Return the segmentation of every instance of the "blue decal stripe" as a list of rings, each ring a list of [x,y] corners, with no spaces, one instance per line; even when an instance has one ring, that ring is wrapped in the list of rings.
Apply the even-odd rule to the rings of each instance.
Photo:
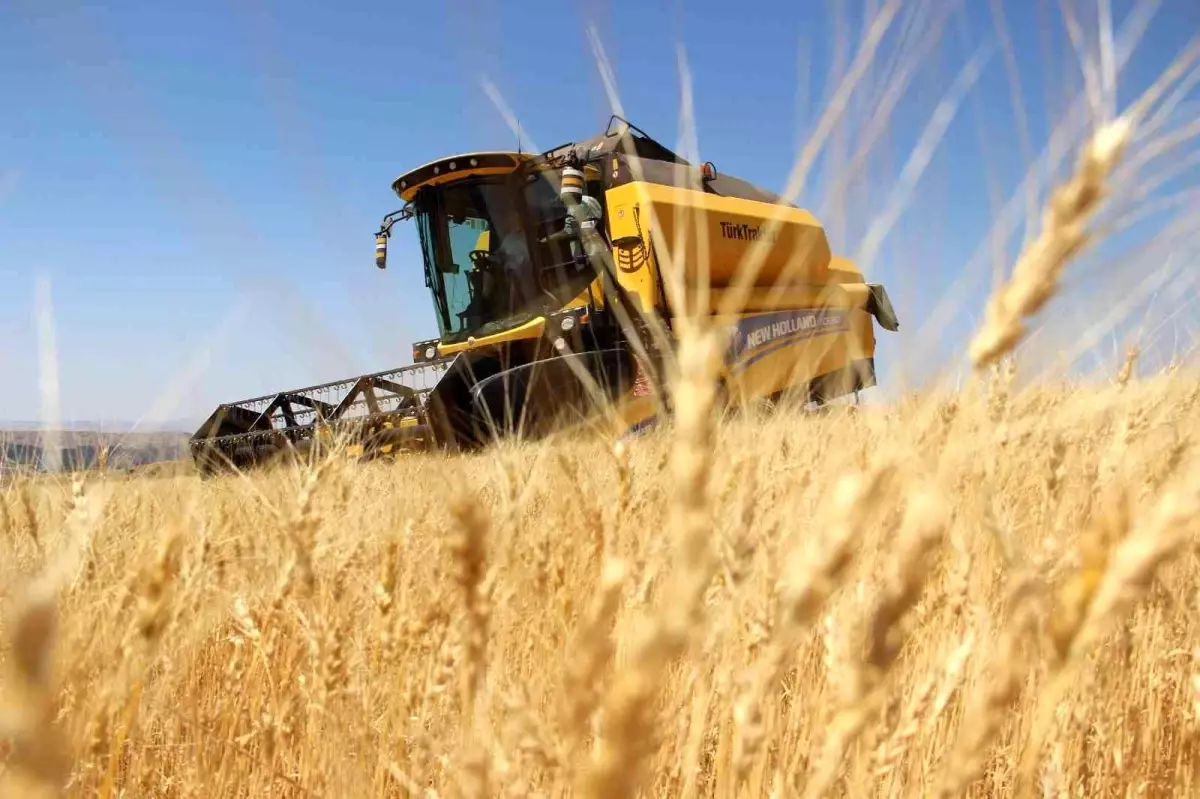
[[[755,352],[734,362],[731,366],[730,372],[739,373],[746,370],[751,365],[766,357],[795,344],[800,341],[817,339],[823,336],[847,331],[849,327],[827,329],[815,335],[808,331],[782,339],[778,339],[774,341],[764,349]]]
[[[653,414],[629,427],[623,437],[630,437],[635,436],[657,425],[657,414]]]
[[[850,309],[824,306],[815,308],[796,309],[788,311],[764,313],[742,319],[735,328],[731,345],[734,355],[740,355],[745,351],[747,340],[753,336],[757,339],[762,339],[761,343],[751,345],[750,349],[769,343],[779,335],[773,330],[781,325],[789,325],[800,320],[812,321],[812,326],[799,328],[790,333],[806,332],[812,335],[819,335],[836,329],[841,330],[846,325]],[[822,322],[829,319],[837,320],[834,325],[823,325]]]
[[[850,329],[849,316],[851,309],[823,307],[800,309],[787,311],[766,313],[743,319],[736,327],[727,357],[733,372],[743,371],[755,362],[799,341],[818,338],[827,335],[846,332]],[[771,339],[770,334],[776,325],[789,323],[799,319],[817,320],[813,326],[794,329],[789,333]],[[749,336],[760,331],[765,332],[766,341],[747,350],[744,345]],[[834,321],[834,324],[821,324],[826,321]]]

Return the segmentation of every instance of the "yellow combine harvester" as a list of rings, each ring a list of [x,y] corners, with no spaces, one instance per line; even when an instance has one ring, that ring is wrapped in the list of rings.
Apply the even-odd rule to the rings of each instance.
[[[693,166],[625,120],[614,116],[604,134],[543,153],[481,152],[449,157],[423,165],[397,178],[392,187],[405,205],[385,217],[376,238],[376,265],[386,268],[388,239],[396,222],[414,219],[419,233],[426,280],[440,336],[414,345],[412,366],[221,405],[191,438],[192,453],[202,470],[253,464],[342,435],[364,456],[386,453],[411,444],[457,449],[478,447],[503,434],[536,436],[595,415],[598,398],[626,431],[650,425],[670,402],[662,376],[679,312],[671,286],[707,293],[710,308],[718,308],[735,288],[735,275],[756,245],[765,256],[733,312],[719,319],[731,333],[722,376],[725,399],[735,405],[791,393],[818,403],[874,385],[875,322],[889,331],[899,326],[883,286],[866,283],[855,265],[832,254],[823,228],[813,216],[742,180],[717,172],[711,163]],[[671,259],[680,243],[690,255]]]

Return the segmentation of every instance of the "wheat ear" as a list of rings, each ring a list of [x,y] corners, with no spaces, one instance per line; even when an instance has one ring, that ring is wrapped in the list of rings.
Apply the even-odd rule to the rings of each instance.
[[[1082,153],[1076,171],[1069,181],[1057,190],[1044,210],[1042,230],[1037,238],[1028,245],[1017,260],[1011,279],[994,293],[987,307],[984,323],[969,347],[970,359],[975,370],[990,366],[1015,347],[1025,333],[1024,320],[1039,311],[1057,290],[1060,277],[1067,263],[1079,253],[1089,239],[1086,226],[1107,193],[1108,178],[1121,157],[1132,135],[1132,123],[1124,118],[1118,118],[1096,131]]]

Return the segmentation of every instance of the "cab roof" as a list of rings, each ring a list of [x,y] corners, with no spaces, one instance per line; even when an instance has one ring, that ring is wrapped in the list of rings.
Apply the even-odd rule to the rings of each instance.
[[[403,201],[408,202],[414,197],[419,188],[458,179],[467,174],[484,175],[509,173],[535,154],[504,151],[482,151],[453,155],[430,161],[396,178],[391,188]]]

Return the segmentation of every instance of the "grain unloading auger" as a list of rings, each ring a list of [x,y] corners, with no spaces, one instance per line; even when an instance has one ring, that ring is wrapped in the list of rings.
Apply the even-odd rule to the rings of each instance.
[[[711,308],[721,308],[748,253],[757,245],[765,253],[755,278],[732,311],[717,319],[730,333],[722,374],[723,396],[734,405],[789,393],[818,403],[875,385],[875,324],[897,331],[898,322],[882,284],[866,283],[857,266],[832,254],[823,228],[812,215],[740,179],[687,162],[625,120],[614,116],[603,134],[542,153],[477,152],[432,161],[397,178],[392,187],[405,205],[385,217],[376,238],[376,265],[386,269],[388,240],[397,221],[416,219],[426,282],[440,335],[414,345],[412,366],[221,405],[191,438],[192,453],[202,470],[253,464],[339,438],[365,457],[410,447],[474,448],[505,434],[537,435],[596,415],[598,398],[624,431],[646,426],[670,403],[662,376],[677,314],[662,265],[677,242],[687,243],[689,256],[675,258],[685,291],[706,290]]]

